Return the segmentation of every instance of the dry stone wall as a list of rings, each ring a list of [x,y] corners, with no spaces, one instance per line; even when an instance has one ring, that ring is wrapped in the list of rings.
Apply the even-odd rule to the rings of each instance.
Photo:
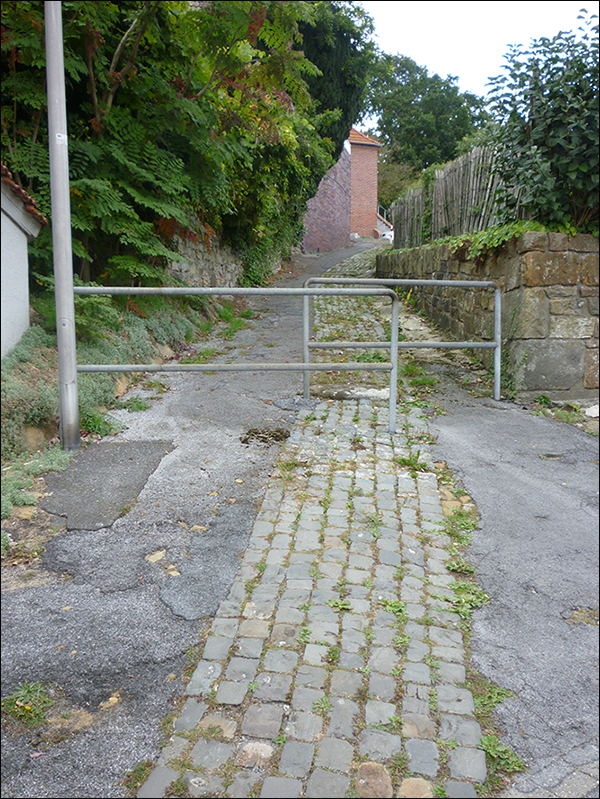
[[[570,239],[565,234],[528,232],[481,259],[468,259],[466,251],[451,253],[448,244],[388,252],[377,256],[376,277],[458,280],[492,280],[502,289],[502,334],[508,357],[503,359],[503,368],[507,370],[520,397],[529,398],[542,393],[554,400],[594,397],[598,395],[598,273],[599,269],[598,238],[588,235],[578,235]],[[416,289],[412,290],[419,306],[434,321],[458,340],[484,340],[493,338],[493,291],[481,289]],[[483,358],[490,359],[492,355],[487,350]]]
[[[243,267],[240,258],[232,250],[216,245],[209,248],[203,240],[198,237],[198,241],[178,239],[178,248],[180,259],[170,262],[168,269],[168,273],[190,286],[197,287],[237,286],[243,273]]]

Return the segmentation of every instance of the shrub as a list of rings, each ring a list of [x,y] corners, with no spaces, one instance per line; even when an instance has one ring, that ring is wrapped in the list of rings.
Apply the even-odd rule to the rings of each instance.
[[[598,58],[598,24],[591,24],[596,17],[584,12],[577,18],[584,21],[579,39],[574,32],[561,32],[551,39],[533,40],[530,47],[513,46],[506,57],[505,73],[491,80],[491,109],[497,122],[495,169],[504,184],[498,193],[504,222],[531,216],[543,224],[558,225],[568,232],[598,232],[599,147]]]

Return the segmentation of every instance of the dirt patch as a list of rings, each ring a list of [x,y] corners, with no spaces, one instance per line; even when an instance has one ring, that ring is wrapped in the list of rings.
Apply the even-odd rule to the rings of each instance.
[[[257,443],[269,446],[273,444],[280,443],[286,440],[290,434],[289,430],[282,428],[250,428],[244,435],[240,437],[240,441],[245,444]]]
[[[29,756],[40,756],[50,747],[55,745],[92,726],[105,717],[106,713],[110,711],[120,703],[121,699],[119,692],[115,692],[107,701],[102,703],[97,711],[91,712],[70,703],[66,698],[62,697],[57,699],[43,722],[32,728],[28,728],[20,722],[9,718],[3,714],[3,729],[14,736],[28,734],[28,744],[38,750]]]
[[[54,582],[62,578],[55,573],[42,568],[41,557],[49,540],[66,530],[65,520],[42,510],[39,506],[14,506],[11,516],[2,522],[2,529],[9,535],[10,549],[2,556],[0,574],[2,591],[13,591]],[[41,496],[46,495],[46,486],[43,478],[35,478],[31,491]]]
[[[581,607],[566,611],[562,614],[561,614],[564,620],[572,624],[585,624],[595,626],[599,626],[599,610],[585,607]]]

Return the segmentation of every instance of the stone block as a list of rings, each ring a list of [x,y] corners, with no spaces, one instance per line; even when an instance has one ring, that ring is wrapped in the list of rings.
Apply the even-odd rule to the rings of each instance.
[[[260,779],[259,775],[255,773],[247,771],[243,771],[236,774],[231,785],[227,788],[226,795],[233,798],[240,799],[244,799],[250,796],[255,783]]]
[[[317,738],[321,733],[323,722],[322,718],[316,714],[304,712],[294,712],[290,714],[289,720],[285,727],[284,731],[289,737],[311,742]]]
[[[191,771],[184,773],[183,777],[188,793],[191,797],[210,797],[218,795],[223,791],[223,779],[215,775],[201,774]]]
[[[256,682],[257,686],[254,695],[255,699],[268,702],[281,702],[286,701],[289,690],[291,686],[292,679],[292,675],[268,673],[266,672],[258,675]]]
[[[269,630],[269,622],[265,620],[252,619],[240,623],[239,628],[239,633],[241,637],[256,638],[266,638]]]
[[[525,253],[531,251],[545,251],[548,246],[548,234],[536,231],[528,231],[518,237],[516,244],[516,250],[520,253]]]
[[[393,700],[396,692],[396,681],[395,677],[383,675],[375,672],[370,675],[369,686],[369,694],[376,699],[386,702]],[[349,673],[354,677],[360,677],[360,675]],[[356,695],[356,691],[352,694],[348,694],[350,697]],[[333,681],[332,679],[332,694],[333,692]]]
[[[429,716],[406,713],[403,717],[402,735],[406,738],[414,738],[435,740],[437,736],[437,728],[436,724]]]
[[[354,747],[347,741],[335,738],[331,738],[325,737],[319,744],[314,766],[334,770],[343,771],[347,772],[354,757]]]
[[[431,799],[434,795],[431,783],[421,778],[404,778],[396,795],[400,799]]]
[[[599,389],[599,351],[596,343],[596,348],[586,348],[584,359],[584,387],[587,389]]]
[[[259,741],[250,741],[244,745],[236,757],[235,763],[245,768],[265,768],[268,763],[276,752],[273,746]]]
[[[290,740],[285,743],[278,767],[280,773],[289,775],[293,777],[303,778],[308,776],[311,770],[313,756],[315,748],[313,744],[299,741]]]
[[[478,795],[473,785],[466,782],[448,781],[443,784],[446,790],[446,794],[449,799],[476,799]]]
[[[595,325],[595,319],[582,317],[570,316],[550,316],[549,335],[551,339],[578,339],[589,338],[594,335]]]
[[[485,754],[482,750],[464,747],[460,747],[450,751],[448,757],[448,765],[452,779],[461,780],[466,779],[477,783],[481,783],[485,781],[487,774]]]
[[[350,778],[342,774],[338,774],[320,769],[316,769],[313,773],[308,781],[306,788],[306,798],[320,799],[323,797],[330,797],[334,799],[345,797],[350,783]],[[283,794],[275,794],[272,796],[282,797]]]
[[[403,670],[403,677],[405,682],[416,683],[427,685],[431,684],[431,678],[430,667],[423,663],[405,663]]]
[[[211,771],[217,769],[226,762],[232,756],[234,747],[232,745],[213,740],[208,741],[201,739],[195,745],[189,754],[194,767],[201,767]]]
[[[302,685],[315,688],[324,688],[327,673],[325,669],[313,666],[305,665],[301,665],[296,675],[296,683],[297,687]]]
[[[469,747],[474,747],[478,745],[481,739],[481,728],[478,722],[473,719],[463,718],[461,716],[453,714],[441,715],[440,738],[444,740],[455,740],[460,746]]]
[[[580,255],[580,279],[583,284],[591,286],[598,286],[599,282],[599,258],[598,254],[588,253]]]
[[[467,715],[468,714],[473,714],[475,709],[472,695],[469,690],[457,688],[453,685],[442,685],[437,686],[438,707],[441,712]]]
[[[395,755],[400,753],[402,749],[402,737],[397,735],[380,730],[372,729],[364,729],[359,736],[359,748],[360,754],[364,757],[368,757],[379,760],[387,760]]]
[[[137,796],[141,799],[152,799],[158,796],[163,796],[164,792],[173,781],[179,777],[178,772],[163,766],[159,766],[153,770],[148,778],[138,791]]]
[[[251,705],[246,712],[242,724],[242,734],[257,738],[268,739],[274,739],[278,736],[281,724],[283,713],[283,709],[276,706],[264,704],[259,704],[255,705]]]
[[[416,739],[411,739],[406,741],[405,748],[409,758],[409,763],[408,767],[411,772],[431,777],[435,777],[438,770],[438,751],[436,746],[432,741]]]
[[[547,234],[548,242],[548,250],[553,251],[566,251],[574,248],[570,246],[571,242],[567,234],[558,232],[551,232]]]
[[[501,257],[499,261],[502,273],[498,281],[499,285],[506,291],[510,291],[520,286],[522,281],[523,259],[520,255],[512,258],[506,257]],[[483,291],[481,296],[486,296]],[[490,291],[489,297],[493,297]]]
[[[200,661],[189,682],[185,693],[189,695],[197,695],[204,694],[209,692],[214,681],[218,678],[223,668],[217,663],[202,660]]]
[[[207,708],[205,703],[199,702],[195,699],[189,698],[186,702],[174,724],[174,731],[180,731],[191,730],[195,727]]]
[[[569,390],[582,381],[585,348],[584,341],[572,340],[531,340],[510,344],[510,360],[516,386],[518,390],[544,391],[553,390]]]
[[[368,667],[373,670],[385,674],[391,674],[392,670],[397,666],[399,659],[398,655],[394,649],[390,647],[373,647],[368,663]]]
[[[367,726],[378,724],[387,724],[396,714],[396,708],[395,704],[378,700],[371,699],[367,701],[365,711],[365,719]]]
[[[298,711],[312,712],[314,703],[323,698],[324,694],[323,690],[305,687],[296,687],[293,693],[291,703],[293,710]]]
[[[261,799],[264,797],[271,799],[294,799],[301,796],[302,792],[302,781],[281,777],[267,777],[263,784],[260,795]]]
[[[209,715],[202,718],[198,725],[198,729],[203,730],[218,730],[220,735],[221,735],[229,740],[233,739],[237,728],[237,724],[234,720],[226,718],[222,716],[213,715]]]
[[[330,723],[327,731],[328,735],[336,737],[342,737],[352,739],[354,736],[354,724],[356,719],[360,713],[360,709],[357,703],[350,699],[338,697],[333,697]]]
[[[361,688],[363,681],[363,675],[354,672],[337,669],[333,673],[331,683],[331,692],[333,695],[344,696],[350,698],[354,697]]]
[[[356,788],[360,796],[365,799],[384,799],[392,796],[392,783],[390,775],[384,765],[372,761],[368,761],[361,764],[357,770],[356,779]]]
[[[251,682],[256,674],[259,661],[255,659],[237,657],[233,657],[230,661],[224,676],[227,680]]]
[[[555,285],[575,285],[579,282],[582,265],[578,254],[569,252],[557,252],[553,253],[541,252],[527,252],[525,256],[524,279],[524,285],[533,287]]]
[[[273,649],[268,651],[265,656],[264,665],[265,670],[279,673],[284,672],[289,673],[293,672],[298,660],[298,654],[290,650],[277,650]]]

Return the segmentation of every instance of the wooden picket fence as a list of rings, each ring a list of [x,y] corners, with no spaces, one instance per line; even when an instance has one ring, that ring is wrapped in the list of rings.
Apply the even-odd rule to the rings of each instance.
[[[435,173],[435,179],[428,193],[422,188],[411,190],[393,204],[391,210],[394,229],[394,247],[399,248],[416,247],[437,239],[485,229],[497,222],[496,215],[495,193],[499,183],[497,176],[493,174],[493,149],[489,147],[476,147],[470,152],[449,163]]]

